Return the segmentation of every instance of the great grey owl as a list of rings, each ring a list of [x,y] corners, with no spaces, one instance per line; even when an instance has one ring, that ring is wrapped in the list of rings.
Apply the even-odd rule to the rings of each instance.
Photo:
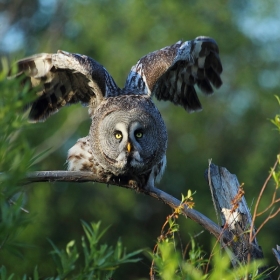
[[[24,75],[24,80],[30,80],[32,87],[38,86],[37,92],[38,98],[32,103],[29,118],[34,121],[43,121],[50,115],[56,112],[63,106],[79,102],[87,106],[92,122],[88,136],[80,139],[68,152],[68,170],[75,171],[92,171],[101,178],[109,180],[115,177],[125,177],[138,186],[152,188],[155,182],[161,178],[166,164],[167,132],[161,115],[150,98],[154,95],[158,100],[168,100],[183,107],[189,112],[200,110],[201,106],[194,87],[196,84],[205,95],[213,93],[213,87],[219,88],[222,83],[220,76],[222,70],[217,43],[212,38],[200,36],[193,40],[184,42],[180,41],[172,45],[150,53],[140,59],[131,69],[123,89],[118,87],[111,76],[103,66],[88,56],[60,51],[54,54],[38,54],[17,62],[18,70],[15,76]]]

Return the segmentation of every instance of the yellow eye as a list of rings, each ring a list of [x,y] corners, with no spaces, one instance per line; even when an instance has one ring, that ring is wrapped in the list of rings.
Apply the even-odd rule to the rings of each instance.
[[[122,137],[122,136],[121,132],[116,132],[115,135],[116,140],[117,139],[121,139]]]
[[[143,133],[138,131],[138,132],[135,133],[136,138],[141,138],[143,135]]]

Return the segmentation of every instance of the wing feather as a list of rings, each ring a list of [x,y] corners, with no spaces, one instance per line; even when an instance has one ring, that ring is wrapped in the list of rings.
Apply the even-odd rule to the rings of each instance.
[[[85,105],[90,104],[91,111],[106,97],[118,95],[120,90],[111,76],[103,66],[88,56],[70,53],[63,51],[59,51],[54,54],[48,54],[44,53],[35,55],[21,60],[17,62],[18,71],[14,77],[25,75],[24,82],[30,81],[32,86],[36,88],[38,97],[31,105],[31,109],[29,115],[30,120],[35,121],[44,121],[50,115],[56,112],[63,106],[79,102]]]
[[[219,55],[218,45],[212,38],[200,36],[193,40],[184,42],[180,41],[172,45],[148,54],[140,59],[137,64],[132,67],[127,79],[125,86],[124,91],[129,92],[134,92],[140,94],[155,95],[157,99],[170,101],[177,105],[180,105],[190,112],[198,110],[202,108],[195,89],[196,84],[203,93],[208,95],[213,93],[213,87],[218,88],[223,84],[220,76],[223,70]]]

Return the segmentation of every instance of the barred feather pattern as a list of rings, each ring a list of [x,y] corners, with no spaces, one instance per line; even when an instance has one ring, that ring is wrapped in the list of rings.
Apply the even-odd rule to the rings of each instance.
[[[133,66],[128,76],[125,87],[126,91],[134,91],[138,90],[143,94],[154,95],[157,99],[170,101],[177,105],[183,106],[187,111],[191,112],[199,110],[202,108],[196,92],[195,85],[199,87],[204,94],[213,94],[213,87],[218,88],[223,84],[220,75],[222,72],[222,65],[219,56],[219,50],[216,42],[212,38],[200,36],[193,40],[184,42],[180,41],[175,44],[148,54],[140,59],[135,66]]]
[[[63,51],[59,51],[55,54],[40,54],[18,61],[18,72],[16,76],[25,75],[25,82],[31,81],[31,87],[36,87],[38,90],[36,94],[38,97],[31,106],[29,117],[31,121],[44,121],[50,115],[58,111],[61,107],[75,103],[80,102],[84,105],[90,105],[90,114],[93,114],[94,110],[105,97],[115,96],[120,94],[120,90],[111,76],[103,66],[88,56],[77,54],[73,54]]]
[[[79,102],[89,107],[89,115],[93,116],[96,108],[104,98],[130,94],[154,96],[159,100],[170,101],[185,108],[189,112],[200,110],[201,105],[194,86],[198,86],[204,94],[213,94],[213,87],[218,88],[222,85],[221,75],[222,71],[222,65],[219,56],[219,50],[216,42],[212,38],[201,36],[193,40],[184,42],[180,41],[172,45],[150,53],[142,57],[131,69],[123,89],[119,88],[112,77],[103,66],[93,59],[84,55],[59,51],[54,54],[41,53],[24,59],[17,62],[18,70],[17,76],[25,75],[25,82],[29,81],[32,87],[36,87],[38,97],[31,105],[29,117],[31,121],[43,121],[50,115],[56,112],[63,106]]]

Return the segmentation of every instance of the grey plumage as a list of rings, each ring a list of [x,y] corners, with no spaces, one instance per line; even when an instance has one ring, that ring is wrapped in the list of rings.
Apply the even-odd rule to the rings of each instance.
[[[89,136],[79,139],[77,143],[68,151],[68,158],[69,170],[78,171],[92,171],[101,178],[109,180],[114,176],[123,176],[129,179],[135,186],[144,185],[150,187],[154,186],[154,181],[159,181],[164,171],[166,163],[167,133],[165,125],[160,113],[148,96],[138,95],[123,95],[107,98],[101,102],[92,117],[92,123],[90,129]]]
[[[161,178],[166,162],[165,154],[167,145],[167,135],[164,123],[159,112],[151,100],[152,95],[161,100],[168,100],[183,107],[189,112],[200,110],[201,106],[194,86],[197,85],[204,94],[213,94],[213,86],[219,88],[222,83],[220,76],[222,70],[217,43],[213,39],[206,37],[199,37],[193,40],[185,42],[180,41],[172,45],[148,54],[140,59],[131,69],[123,89],[118,87],[111,76],[103,66],[91,58],[83,55],[59,51],[55,54],[40,54],[18,61],[18,71],[15,76],[24,76],[26,81],[30,81],[33,87],[38,86],[37,96],[39,96],[31,105],[29,118],[34,121],[42,121],[65,105],[80,102],[88,107],[92,121],[89,136],[79,139],[74,147],[69,150],[68,157],[69,170],[89,170],[109,179],[112,176],[126,176],[152,187],[155,180]]]
[[[123,95],[113,98],[109,98],[103,101],[96,111],[93,117],[89,135],[91,139],[90,144],[94,155],[100,165],[107,169],[112,173],[116,175],[120,175],[132,173],[138,174],[142,174],[152,169],[155,162],[159,162],[165,154],[167,146],[167,134],[164,122],[158,110],[155,106],[151,99],[146,96],[134,95]],[[131,142],[131,157],[125,157],[126,147],[128,142]],[[117,130],[123,135],[120,141],[113,136]],[[111,158],[112,165],[107,165]],[[138,132],[141,136],[136,138]],[[102,156],[106,153],[106,157]]]

